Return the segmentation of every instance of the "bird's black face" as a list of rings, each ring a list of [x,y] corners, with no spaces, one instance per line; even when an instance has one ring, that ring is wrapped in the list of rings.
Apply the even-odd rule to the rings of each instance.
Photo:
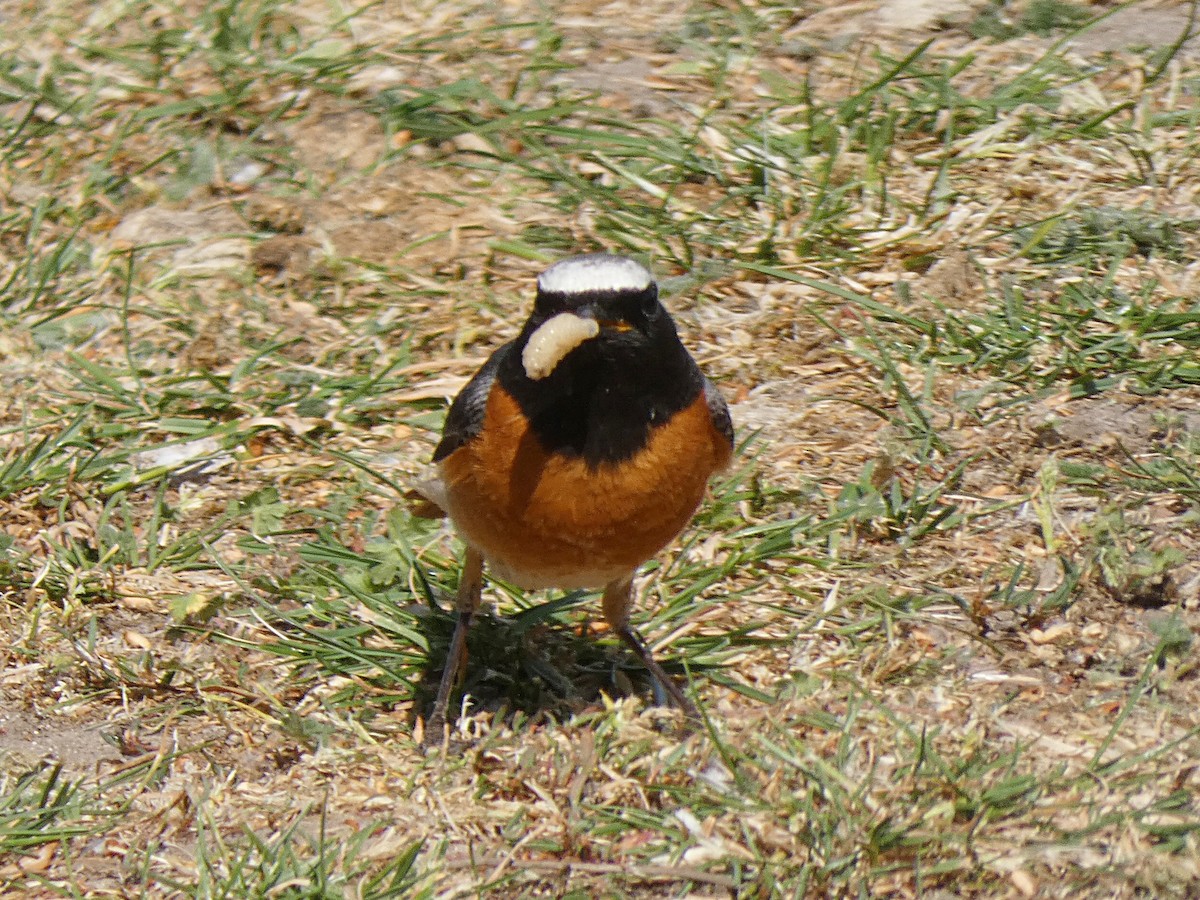
[[[522,407],[544,445],[561,452],[581,455],[595,463],[626,458],[646,442],[650,429],[692,400],[702,387],[702,378],[679,339],[672,319],[658,300],[658,288],[647,269],[627,258],[598,254],[567,259],[551,267],[540,276],[534,310],[499,373],[500,381]]]
[[[589,343],[629,352],[652,346],[658,333],[665,328],[673,333],[674,329],[669,316],[659,301],[657,286],[652,283],[642,290],[599,291],[570,295],[539,292],[534,311],[526,330],[526,335],[531,336],[545,323],[565,313],[586,320],[594,320],[599,327],[595,337],[576,346],[585,351]]]
[[[546,291],[538,291],[533,317],[540,323],[564,312],[594,318],[602,324],[621,330],[631,327],[644,331],[665,312],[658,299],[657,285],[653,283],[642,289],[597,290],[571,294]]]
[[[628,258],[596,254],[568,259],[549,268],[539,279],[535,307],[518,341],[526,376],[534,381],[562,385],[565,379],[580,377],[582,367],[637,366],[640,356],[664,352],[677,338],[673,322],[659,301],[657,286],[647,270]]]

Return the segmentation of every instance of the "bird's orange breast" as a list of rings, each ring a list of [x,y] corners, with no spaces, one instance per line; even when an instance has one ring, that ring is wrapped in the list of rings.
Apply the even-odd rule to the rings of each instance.
[[[440,463],[449,516],[466,542],[480,550],[498,575],[526,588],[555,587],[561,588],[598,587],[627,575],[669,543],[687,523],[701,501],[708,478],[728,463],[731,453],[727,440],[714,427],[703,393],[696,401],[651,431],[646,445],[630,459],[590,467],[580,458],[550,453],[542,446],[512,397],[497,384],[490,393],[481,432]]]

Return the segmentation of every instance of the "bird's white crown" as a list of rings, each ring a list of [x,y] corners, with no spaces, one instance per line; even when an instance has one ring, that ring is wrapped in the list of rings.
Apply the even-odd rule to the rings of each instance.
[[[565,259],[553,264],[538,277],[538,287],[540,291],[567,295],[601,291],[643,291],[653,283],[653,276],[644,266],[629,258],[604,254],[589,254]]]

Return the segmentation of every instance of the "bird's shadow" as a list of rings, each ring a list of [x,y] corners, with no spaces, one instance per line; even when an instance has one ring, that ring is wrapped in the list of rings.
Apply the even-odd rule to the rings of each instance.
[[[656,700],[653,679],[619,641],[607,638],[603,625],[571,614],[576,608],[599,601],[594,593],[574,591],[503,617],[481,609],[468,633],[466,665],[450,701],[450,715],[457,715],[464,696],[470,695],[471,709],[499,712],[508,720],[518,713],[532,722],[548,718],[560,720],[599,704],[602,693],[614,698],[634,693]],[[453,610],[436,610],[422,617],[422,630],[429,646],[428,662],[416,685],[412,720],[428,714],[439,684],[456,618]],[[668,662],[664,666],[669,671],[677,669]]]

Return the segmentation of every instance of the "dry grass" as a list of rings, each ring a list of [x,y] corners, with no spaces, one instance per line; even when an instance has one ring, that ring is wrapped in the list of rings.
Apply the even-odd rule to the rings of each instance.
[[[1190,6],[963,5],[909,31],[917,7],[898,3],[495,4],[117,3],[88,7],[0,2],[0,840],[0,897],[1193,896],[1197,889],[1198,666],[1200,379],[1196,252],[1200,64],[1183,34]],[[616,646],[588,629],[593,597],[524,596],[495,585],[498,616],[472,635],[469,705],[452,752],[423,754],[411,738],[449,636],[456,544],[442,526],[409,517],[401,496],[429,454],[448,396],[523,317],[535,272],[563,253],[598,248],[637,253],[660,272],[687,340],[728,395],[746,448],[685,539],[644,581],[642,631],[691,679],[710,721],[682,741]]]

